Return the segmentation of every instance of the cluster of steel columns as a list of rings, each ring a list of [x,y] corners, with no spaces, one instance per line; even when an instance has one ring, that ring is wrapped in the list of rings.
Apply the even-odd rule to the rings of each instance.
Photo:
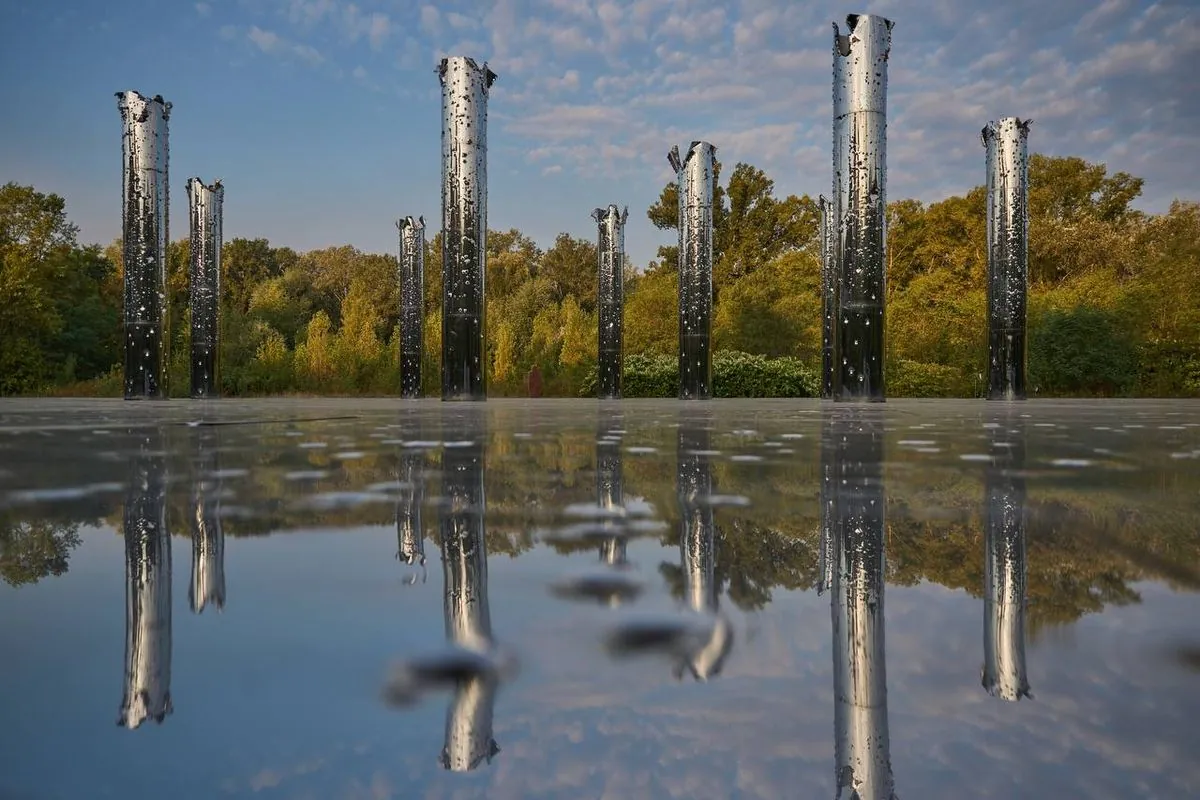
[[[845,34],[834,24],[833,55],[833,177],[831,198],[820,197],[820,248],[822,263],[822,395],[835,400],[885,400],[884,329],[886,293],[886,114],[887,74],[893,22],[873,15],[847,15]],[[986,149],[989,340],[988,399],[1021,399],[1025,398],[1028,194],[1027,149],[1028,121],[1007,117],[982,129]]]
[[[835,400],[885,400],[886,207],[886,97],[892,21],[874,15],[847,15],[845,34],[833,25],[833,177],[831,198],[821,197],[822,396]],[[442,88],[442,220],[441,399],[486,400],[487,101],[496,73],[461,55],[443,59],[438,70]],[[165,275],[168,234],[168,122],[171,104],[134,92],[118,93],[124,125],[125,394],[127,399],[165,397],[167,325]],[[988,398],[1013,400],[1025,398],[1028,202],[1027,138],[1029,122],[1012,117],[989,123],[981,134],[986,148],[989,347]],[[715,146],[696,140],[683,157],[676,146],[667,155],[678,179],[679,398],[708,399],[712,393],[713,203],[716,174]],[[213,397],[219,392],[218,315],[223,187],[190,178],[192,396]],[[598,227],[598,393],[601,398],[621,397],[625,210],[613,205],[592,212]],[[424,312],[424,220],[400,220],[401,396],[421,397]]]

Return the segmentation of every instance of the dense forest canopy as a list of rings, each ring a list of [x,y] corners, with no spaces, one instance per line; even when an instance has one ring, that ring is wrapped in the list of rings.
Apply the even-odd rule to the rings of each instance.
[[[1145,214],[1131,207],[1143,188],[1141,179],[1084,160],[1033,155],[1030,161],[1030,388],[1035,395],[1200,395],[1200,203],[1176,201],[1165,214]],[[366,254],[349,245],[299,253],[259,238],[224,242],[222,286],[222,381],[225,394],[395,394],[398,390],[398,266],[395,254]],[[121,244],[81,245],[63,198],[12,183],[0,187],[0,394],[120,394]],[[887,385],[890,396],[978,396],[986,374],[985,189],[978,187],[933,204],[901,199],[888,205]],[[818,207],[811,196],[778,198],[770,176],[743,162],[718,177],[714,201],[714,348],[789,360],[815,372],[820,350]],[[488,233],[487,302],[489,393],[523,394],[527,374],[537,366],[545,394],[576,396],[594,383],[597,337],[595,242],[563,233],[546,249],[516,229]],[[625,354],[653,358],[676,353],[676,247],[665,245],[645,268],[626,265]],[[188,320],[188,240],[169,244],[168,281],[171,394],[187,394]],[[431,395],[439,385],[441,250],[439,233],[426,244],[425,381]],[[676,227],[677,186],[670,182],[647,212],[648,221],[663,230]]]

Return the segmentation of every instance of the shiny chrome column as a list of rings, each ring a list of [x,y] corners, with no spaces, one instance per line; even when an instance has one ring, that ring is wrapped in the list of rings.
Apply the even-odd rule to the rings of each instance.
[[[833,49],[833,172],[832,217],[837,294],[833,395],[837,398],[881,401],[885,399],[884,362],[886,175],[886,110],[887,66],[893,22],[878,16],[850,14],[846,17],[847,31],[841,35],[835,22]]]
[[[444,612],[446,637],[459,646],[480,651],[491,651],[493,642],[489,605],[485,520],[484,463],[486,424],[481,418],[444,416],[443,420],[442,493],[439,527],[444,577]],[[489,762],[500,750],[493,737],[493,709],[497,687],[495,677],[473,677],[458,684],[447,713],[445,743],[440,763],[451,771],[472,771],[483,761]]]
[[[191,509],[192,570],[189,588],[189,604],[193,613],[201,613],[210,602],[219,610],[224,608],[226,593],[224,566],[224,541],[223,524],[220,513],[219,441],[216,427],[201,428],[194,435],[195,457]]]
[[[424,279],[425,225],[423,217],[407,216],[396,223],[399,231],[400,341],[400,370],[401,396],[405,398],[418,398],[422,396],[422,373],[424,310]]]
[[[835,248],[834,227],[831,217],[831,203],[822,194],[819,198],[820,218],[822,330],[822,398],[830,398],[834,397],[835,339],[837,312],[836,306],[838,285],[834,257]]]
[[[713,481],[708,452],[710,448],[710,419],[705,415],[688,415],[681,418],[677,441],[677,494],[680,511],[680,546],[685,602],[692,611],[715,617],[709,638],[689,653],[676,670],[678,678],[686,668],[697,681],[705,681],[719,674],[732,647],[733,637],[727,621],[719,617],[718,586],[715,571],[716,566],[715,517],[710,499],[713,493]]]
[[[623,327],[623,276],[625,260],[624,241],[624,228],[628,215],[628,209],[621,210],[613,203],[606,208],[596,208],[592,215],[598,226],[598,353],[598,396],[602,399],[621,398]]]
[[[601,438],[605,432],[603,424],[598,431],[596,452],[597,462],[596,480],[597,502],[599,507],[606,510],[615,510],[623,507],[623,485],[621,443]],[[627,540],[624,529],[616,520],[604,519],[602,524],[613,529],[612,535],[604,539],[600,545],[599,552],[600,560],[607,565],[620,568],[627,564],[626,548]]]
[[[486,66],[465,57],[443,58],[438,69],[442,88],[442,247],[443,271],[442,330],[442,400],[486,400],[485,292],[487,216],[487,102],[489,90],[497,76]]]
[[[123,159],[122,211],[124,290],[124,399],[165,398],[167,356],[166,250],[169,239],[168,126],[171,105],[160,96],[149,99],[135,90],[116,93],[124,128],[122,140]]]
[[[160,433],[154,431],[147,433],[139,432],[138,451],[130,456],[123,520],[125,547],[126,606],[124,694],[117,724],[134,730],[149,718],[160,724],[173,710],[170,691],[171,669],[171,543],[166,521],[166,488],[165,461]]]
[[[1008,116],[997,122],[990,122],[982,129],[982,139],[987,155],[987,236],[988,258],[989,368],[988,400],[1023,400],[1026,396],[1026,316],[1028,285],[1028,173],[1027,140],[1030,121]]]
[[[993,430],[993,461],[985,471],[985,485],[984,662],[981,672],[981,684],[991,695],[1011,702],[1031,695],[1026,669],[1026,538],[1025,436],[1024,421],[1006,417],[999,428]]]
[[[839,798],[857,797],[863,800],[890,800],[895,797],[889,745],[884,624],[884,551],[883,420],[877,409],[863,409],[831,411],[824,424],[834,444],[835,509],[831,601],[834,665],[836,775]]]
[[[220,284],[224,189],[220,180],[206,186],[200,178],[194,177],[185,182],[189,200],[190,250],[189,301],[191,316],[191,397],[196,398],[211,398],[220,396],[219,353],[219,330]]]
[[[679,299],[679,398],[684,399],[708,399],[711,395],[711,324],[713,289],[713,208],[716,148],[706,141],[694,141],[682,161],[677,147],[673,147],[667,158],[676,172],[679,184],[679,243],[678,247]]]

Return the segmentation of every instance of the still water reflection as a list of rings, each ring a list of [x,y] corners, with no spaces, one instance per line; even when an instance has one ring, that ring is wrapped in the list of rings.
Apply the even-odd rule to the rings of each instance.
[[[485,405],[311,400],[131,407],[105,402],[0,404],[0,649],[3,653],[0,797],[720,797],[1168,797],[1200,794],[1200,625],[1200,468],[1200,405],[1193,403],[889,403],[886,407],[824,406],[811,402],[490,402]],[[187,608],[172,590],[173,580],[187,581]]]

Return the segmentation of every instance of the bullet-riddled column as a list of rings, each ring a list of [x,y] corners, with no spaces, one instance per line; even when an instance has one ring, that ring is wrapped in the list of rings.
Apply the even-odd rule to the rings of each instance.
[[[621,210],[613,203],[606,208],[597,208],[592,215],[598,226],[598,377],[598,395],[600,399],[621,398],[623,324],[624,227],[628,216],[628,209]]]
[[[834,469],[837,485],[834,504],[831,604],[834,663],[836,781],[838,797],[857,797],[863,800],[894,800],[894,783],[890,759],[884,625],[884,547],[883,420],[873,409],[827,417],[825,435],[832,437]]]
[[[873,15],[848,15],[846,33],[842,34],[834,23],[833,76],[833,191],[830,223],[833,227],[835,272],[838,284],[835,326],[833,389],[835,399],[885,400],[884,369],[886,157],[886,108],[887,66],[893,22]]]
[[[822,398],[833,398],[835,354],[834,339],[835,329],[837,289],[834,260],[834,229],[831,223],[831,208],[829,200],[822,195],[819,197],[820,215],[822,335]]]
[[[442,223],[443,291],[442,314],[442,400],[486,400],[485,294],[487,213],[487,98],[496,74],[467,57],[452,57],[441,60],[439,71],[442,88]]]
[[[221,493],[219,461],[220,444],[216,427],[201,427],[194,433],[195,461],[198,473],[193,478],[191,525],[192,549],[192,574],[189,589],[189,603],[193,613],[201,613],[210,602],[219,610],[224,608],[226,592],[224,569],[224,537],[220,503]]]
[[[134,730],[149,718],[161,724],[173,710],[170,691],[171,671],[171,542],[166,523],[166,483],[162,447],[157,433],[149,433],[139,443],[139,450],[131,457],[125,501],[123,530],[125,543],[126,606],[124,694],[118,724]]]
[[[1028,270],[1028,174],[1027,141],[1030,120],[1009,117],[988,124],[981,133],[987,156],[987,225],[989,337],[989,381],[988,400],[1023,400],[1026,396],[1026,321]]]
[[[601,509],[616,512],[623,508],[623,467],[620,441],[607,438],[605,426],[601,425],[597,433],[596,456],[597,460],[596,477],[597,503]],[[622,567],[627,563],[627,543],[626,532],[617,519],[605,519],[600,522],[603,526],[612,530],[612,535],[604,538],[601,542],[599,550],[600,560],[609,566]]]
[[[124,399],[165,398],[167,357],[166,250],[168,239],[168,122],[171,106],[160,95],[149,99],[135,90],[116,93],[123,124],[123,189],[122,193],[124,294]]]
[[[190,261],[191,359],[191,394],[193,398],[210,398],[220,396],[218,319],[220,302],[220,283],[224,189],[220,181],[206,186],[201,179],[193,177],[185,183],[189,199]]]
[[[444,619],[447,638],[460,647],[486,652],[494,646],[489,605],[485,520],[484,467],[486,423],[469,418],[443,418],[443,439],[453,436],[467,437],[462,441],[446,441],[442,458],[442,503],[439,507],[439,528],[444,576]],[[441,762],[444,768],[453,771],[468,771],[493,758],[500,750],[493,737],[493,713],[497,684],[494,677],[471,677],[459,682],[447,713],[444,747]]]
[[[1026,589],[1026,487],[1023,472],[1025,468],[1025,430],[1022,420],[1006,419],[993,432],[993,462],[985,473],[986,510],[984,587],[984,661],[981,677],[982,685],[989,694],[1007,701],[1015,701],[1031,696],[1026,669],[1025,647]]]
[[[716,148],[708,142],[694,141],[682,161],[677,147],[673,147],[667,157],[678,176],[679,220],[678,272],[679,276],[679,398],[684,399],[708,399],[711,395],[711,325],[713,282],[713,207]]]
[[[422,372],[424,309],[424,273],[425,225],[423,217],[414,218],[409,216],[396,222],[399,233],[400,337],[400,372],[401,396],[405,398],[418,398],[422,396]]]
[[[680,678],[685,668],[697,681],[706,681],[720,673],[733,645],[732,631],[726,621],[718,615],[718,583],[716,577],[716,529],[714,511],[711,499],[714,492],[710,458],[710,418],[701,415],[680,418],[677,440],[677,464],[676,485],[680,514],[680,551],[686,604],[693,612],[717,617],[708,640],[699,643],[676,668],[676,676]]]

